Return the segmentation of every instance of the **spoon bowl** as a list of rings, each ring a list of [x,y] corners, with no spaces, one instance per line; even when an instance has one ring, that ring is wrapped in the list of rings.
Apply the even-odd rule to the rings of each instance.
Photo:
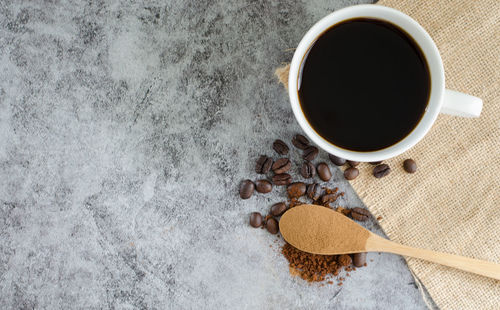
[[[340,213],[324,207],[315,205],[303,205],[292,208],[282,215],[279,225],[281,233],[285,240],[293,246],[300,250],[311,253],[327,255],[334,255],[363,252],[366,252],[366,240],[374,234],[367,230],[344,215]]]

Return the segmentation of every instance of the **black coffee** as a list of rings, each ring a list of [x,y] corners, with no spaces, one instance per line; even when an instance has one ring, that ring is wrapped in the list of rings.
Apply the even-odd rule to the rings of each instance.
[[[312,46],[303,66],[299,95],[301,107],[308,121],[317,133],[336,146],[355,151],[371,151],[378,150],[391,146],[406,137],[416,126],[422,117],[427,106],[430,92],[430,75],[428,65],[420,48],[412,38],[397,26],[381,20],[362,18],[356,18],[334,25],[323,33]]]

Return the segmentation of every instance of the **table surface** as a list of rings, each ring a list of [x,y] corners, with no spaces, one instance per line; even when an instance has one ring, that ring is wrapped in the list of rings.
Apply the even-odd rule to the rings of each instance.
[[[297,308],[324,309],[378,308],[425,309],[424,302],[403,259],[396,255],[369,253],[367,267],[353,271],[341,286],[310,284],[289,275],[287,262],[280,252],[280,242],[266,231],[249,227],[248,216],[253,210],[266,213],[272,203],[282,200],[284,188],[277,188],[269,195],[256,195],[245,201],[238,198],[238,183],[245,178],[255,179],[254,162],[260,154],[274,155],[270,143],[279,137],[288,142],[300,130],[289,106],[286,92],[273,76],[274,68],[291,59],[292,49],[311,25],[329,12],[360,1],[185,1],[107,1],[88,4],[78,1],[0,1],[0,308],[171,308]],[[339,187],[347,194],[340,203],[348,208],[363,205],[336,167],[330,185]],[[383,234],[373,219],[364,225],[372,231]],[[293,170],[301,163],[298,153],[292,149]],[[315,162],[328,159],[323,151]]]

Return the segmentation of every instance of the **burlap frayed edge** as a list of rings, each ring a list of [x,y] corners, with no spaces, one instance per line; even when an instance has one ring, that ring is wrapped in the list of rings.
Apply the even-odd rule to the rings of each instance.
[[[281,84],[288,90],[288,77],[290,66],[290,64],[288,63],[280,67],[276,68],[275,72],[274,73],[278,79]]]

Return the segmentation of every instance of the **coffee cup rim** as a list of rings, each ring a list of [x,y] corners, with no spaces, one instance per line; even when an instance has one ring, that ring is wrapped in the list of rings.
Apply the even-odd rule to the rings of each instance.
[[[436,45],[424,28],[409,16],[397,10],[379,5],[366,4],[347,7],[336,11],[324,17],[311,27],[301,40],[294,53],[290,66],[288,85],[290,103],[295,116],[299,124],[309,138],[321,148],[329,153],[346,159],[365,162],[378,161],[394,157],[406,151],[420,141],[431,128],[438,115],[442,105],[444,93],[444,71],[442,61]],[[336,146],[319,135],[311,126],[306,119],[300,105],[298,93],[299,72],[309,50],[320,35],[326,30],[336,24],[352,18],[371,18],[380,19],[398,26],[410,35],[420,47],[426,59],[429,68],[431,84],[429,100],[423,116],[412,132],[395,144],[381,150],[366,152],[360,152],[346,149]]]

